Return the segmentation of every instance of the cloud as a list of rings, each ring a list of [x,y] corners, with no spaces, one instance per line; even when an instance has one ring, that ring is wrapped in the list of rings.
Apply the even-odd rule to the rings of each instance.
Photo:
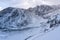
[[[1,7],[5,8],[6,7],[12,7],[23,8],[28,9],[26,8],[32,7],[36,7],[34,6],[43,4],[43,0],[7,0],[3,1],[5,0],[0,0],[1,4],[0,2],[1,6]],[[3,4],[3,5],[2,6],[2,4]]]
[[[52,5],[56,5],[60,4],[60,0],[45,0],[43,1]]]
[[[0,7],[0,11],[4,8]]]
[[[60,0],[0,0],[0,6],[2,9],[7,7],[11,7],[24,8],[26,9],[30,7],[35,7],[37,5],[45,4],[49,5],[60,4]]]
[[[13,7],[24,8],[29,8],[30,6],[30,4],[26,1],[28,0],[24,0],[20,1],[17,1],[13,3],[12,3],[9,5]]]
[[[1,10],[1,6],[0,8]]]

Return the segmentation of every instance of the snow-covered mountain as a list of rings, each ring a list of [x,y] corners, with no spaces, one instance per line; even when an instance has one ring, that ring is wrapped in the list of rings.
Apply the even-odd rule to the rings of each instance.
[[[10,35],[11,32],[17,33],[16,32],[18,33],[19,31],[20,34],[18,34],[22,36],[18,36],[22,38],[18,40],[35,40],[33,39],[38,38],[38,35],[40,37],[42,35],[48,32],[49,32],[54,29],[60,26],[60,8],[57,6],[53,7],[55,6],[41,5],[33,8],[25,9],[21,9],[17,8],[9,7],[1,11],[0,12],[0,32],[2,32]],[[11,38],[11,40],[12,40],[12,39]],[[16,39],[15,38],[15,40],[16,40]],[[18,32],[17,32],[17,31],[18,31]]]

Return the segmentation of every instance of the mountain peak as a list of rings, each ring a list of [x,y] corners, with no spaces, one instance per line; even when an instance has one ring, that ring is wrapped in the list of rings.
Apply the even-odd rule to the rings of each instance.
[[[39,19],[36,19],[42,17],[43,19],[43,15],[48,14],[55,11],[54,7],[47,5],[40,5],[42,6],[37,6],[33,8],[27,9],[21,9],[17,8],[9,7],[1,11],[0,12],[0,22],[1,24],[0,25],[4,25],[1,27],[6,27],[10,29],[10,28],[14,27],[12,28],[19,28],[20,26],[20,29],[23,25],[23,27],[28,25],[28,23],[29,25],[31,21],[32,23],[32,19],[34,22],[34,18],[37,20]],[[34,16],[38,15],[38,17],[36,17]],[[26,11],[25,12],[25,10],[26,10]],[[32,14],[34,15],[31,15]],[[2,19],[1,20],[1,18],[2,18]],[[8,24],[8,25],[7,26],[7,24]],[[17,25],[18,25],[18,26],[17,27]]]

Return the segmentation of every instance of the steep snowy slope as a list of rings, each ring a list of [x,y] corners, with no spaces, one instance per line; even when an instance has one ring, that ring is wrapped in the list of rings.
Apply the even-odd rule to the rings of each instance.
[[[37,22],[38,21],[38,25],[39,25],[40,21],[37,20],[42,20],[43,18],[36,15],[37,14],[36,12],[38,12],[39,14],[38,15],[45,14],[45,10],[47,14],[49,9],[54,10],[55,9],[49,6],[41,5],[40,8],[39,7],[36,8],[36,10],[34,10],[35,8],[32,8],[33,9],[33,11],[32,10],[30,11],[28,8],[26,11],[25,9],[14,8],[10,7],[5,9],[0,12],[0,25],[1,27],[0,27],[1,29],[5,30],[5,31],[10,30],[10,31],[14,29],[16,30],[17,29],[20,30],[21,28],[25,28],[26,25],[26,29],[28,25],[30,25],[32,27],[32,25],[35,26],[33,25],[35,23],[36,26],[36,23],[35,22]],[[40,11],[41,9],[42,11]],[[44,10],[44,9],[46,9]],[[41,7],[42,6],[42,7]],[[43,9],[43,10],[42,10]],[[32,12],[31,11],[32,11]],[[40,13],[41,12],[41,13]],[[30,25],[31,24],[31,25]]]
[[[35,38],[38,38],[42,36],[46,33],[51,31],[56,28],[60,26],[60,9],[57,8],[59,7],[55,7],[55,8],[52,6],[44,5],[40,5],[42,6],[33,7],[35,8],[23,9],[15,8],[9,7],[1,11],[0,12],[0,37],[1,35],[0,39],[2,36],[2,39],[0,40],[35,40]]]
[[[10,8],[7,8],[1,11],[0,14],[0,26],[3,26],[0,28],[5,30],[5,31],[10,30],[11,27],[11,29],[15,29],[19,28],[20,29],[24,27],[22,26],[25,26],[30,23],[30,19],[31,21],[30,16],[31,18],[30,14],[27,14],[23,9],[19,9],[8,7]],[[8,29],[6,30],[4,29]]]
[[[47,33],[42,36],[38,36],[37,38],[34,38],[34,40],[60,40],[60,25],[58,28],[54,29],[54,30]]]
[[[41,40],[46,40],[44,39],[43,38],[42,36],[46,33],[50,32],[51,31],[55,32],[52,30],[57,29],[57,26],[59,29],[60,25],[60,9],[58,10],[57,10],[53,12],[49,13],[49,15],[47,14],[43,16],[48,17],[49,18],[45,18],[49,21],[44,20],[47,22],[42,22],[44,23],[39,26],[42,27],[41,30],[42,32],[37,34],[33,37],[27,40],[38,40],[36,39],[40,40],[41,36],[42,38],[43,39]],[[46,16],[46,15],[47,15],[48,16]],[[40,31],[39,30],[39,32],[40,32]],[[41,33],[42,33],[42,34],[41,35]],[[53,39],[52,38],[52,40],[53,40]]]

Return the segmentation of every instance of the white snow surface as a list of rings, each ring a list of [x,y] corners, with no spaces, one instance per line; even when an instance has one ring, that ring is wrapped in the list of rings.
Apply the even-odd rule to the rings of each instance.
[[[49,17],[45,19],[43,17],[40,16],[38,16],[33,13],[33,14],[27,14],[26,12],[25,15],[26,15],[26,18],[23,19],[22,21],[20,17],[21,15],[19,14],[20,16],[19,17],[16,17],[16,20],[11,25],[15,26],[13,27],[14,30],[14,27],[15,27],[15,29],[19,29],[18,27],[16,27],[16,25],[18,23],[17,18],[19,20],[19,23],[20,21],[22,22],[24,20],[28,18],[28,22],[31,19],[31,23],[24,27],[20,28],[20,29],[24,29],[24,28],[32,28],[28,30],[22,30],[22,31],[12,31],[12,32],[0,32],[0,40],[59,40],[60,38],[59,38],[60,37],[59,34],[60,34],[60,31],[59,30],[60,30],[60,21],[59,21],[60,20],[60,9],[59,10],[53,11],[53,12],[49,13],[48,14],[44,15],[44,17]],[[7,27],[10,26],[10,24],[7,23],[6,25],[7,25]],[[6,15],[4,16],[5,18],[3,18],[4,21],[6,19]],[[3,24],[3,26],[6,24]],[[52,25],[51,28],[50,25]],[[10,16],[12,13],[10,15],[7,15]],[[15,11],[15,9],[13,11]],[[9,21],[10,22],[11,20]],[[31,18],[29,19],[29,18]],[[3,22],[2,20],[1,20]],[[9,29],[11,29],[9,28]],[[19,12],[20,13],[20,12]],[[32,12],[31,13],[32,13]],[[26,14],[27,14],[27,15]],[[49,21],[49,22],[48,21]],[[47,22],[48,22],[48,23]],[[8,25],[7,24],[8,24]]]

